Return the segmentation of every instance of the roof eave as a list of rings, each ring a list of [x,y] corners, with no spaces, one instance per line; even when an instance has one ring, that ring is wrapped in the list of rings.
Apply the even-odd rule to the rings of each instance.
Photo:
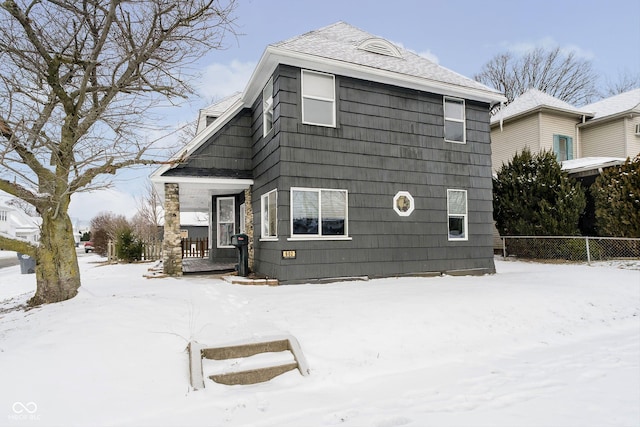
[[[580,118],[584,117],[589,118],[594,118],[594,113],[575,111],[577,110],[571,110],[554,107],[546,105],[540,105],[535,107],[504,118],[500,119],[501,118],[492,119],[491,123],[491,127],[499,126],[501,121],[505,123],[516,120],[525,116],[544,111],[550,111],[570,116],[574,116]]]
[[[493,91],[476,89],[437,81],[347,62],[289,50],[273,46],[268,46],[253,74],[245,93],[247,101],[256,99],[265,83],[268,75],[270,75],[278,64],[283,64],[303,68],[313,68],[314,70],[388,84],[413,89],[484,102],[494,105],[507,100],[502,94]]]

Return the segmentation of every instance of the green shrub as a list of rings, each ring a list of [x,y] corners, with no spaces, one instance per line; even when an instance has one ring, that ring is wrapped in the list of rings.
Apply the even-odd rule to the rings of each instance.
[[[504,236],[546,236],[579,235],[578,221],[586,206],[586,200],[583,188],[562,170],[553,152],[546,151],[535,154],[526,149],[516,155],[508,164],[504,165],[493,180],[493,213],[498,231]]]
[[[116,254],[119,259],[126,262],[138,261],[142,259],[143,245],[141,241],[136,237],[131,229],[123,229],[118,235],[116,243]]]

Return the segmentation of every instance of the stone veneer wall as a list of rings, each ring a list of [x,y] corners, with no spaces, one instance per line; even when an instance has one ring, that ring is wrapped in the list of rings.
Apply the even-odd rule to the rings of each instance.
[[[248,237],[249,242],[248,249],[248,262],[249,270],[252,271],[254,270],[254,225],[253,220],[252,197],[252,189],[250,188],[244,191],[245,199],[245,227],[246,233]]]
[[[163,268],[163,273],[173,276],[182,276],[182,256],[180,226],[179,184],[173,183],[164,183],[164,189],[165,195],[164,208],[165,212],[163,250],[162,254]]]

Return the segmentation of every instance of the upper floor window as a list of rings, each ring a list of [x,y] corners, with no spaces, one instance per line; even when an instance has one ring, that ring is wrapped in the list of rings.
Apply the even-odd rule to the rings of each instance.
[[[302,123],[332,127],[336,127],[335,79],[335,76],[328,74],[315,72],[306,70],[302,70]]]
[[[559,162],[573,159],[573,149],[572,138],[567,136],[559,135],[554,135],[553,148],[554,153],[556,157]]]
[[[347,190],[314,189],[306,188],[291,188],[291,237],[346,237],[348,232],[347,228]]]
[[[0,211],[0,221],[7,221],[8,215],[7,211]]]
[[[263,99],[263,134],[264,138],[272,129],[273,127],[273,78],[270,78],[264,88],[262,93]]]
[[[467,191],[465,190],[448,189],[447,194],[448,231],[448,240],[468,240],[467,230],[468,224],[467,197]]]
[[[277,190],[273,190],[261,196],[261,238],[264,239],[273,238],[277,237]]]
[[[465,143],[466,140],[465,136],[465,102],[461,99],[444,97],[444,136],[446,141],[461,143]]]

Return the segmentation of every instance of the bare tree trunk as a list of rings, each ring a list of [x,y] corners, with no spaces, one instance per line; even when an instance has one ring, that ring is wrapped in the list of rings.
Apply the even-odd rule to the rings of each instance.
[[[74,297],[77,293],[80,286],[80,277],[71,220],[67,214],[59,211],[57,215],[46,213],[43,217],[40,245],[37,251],[36,262],[36,270],[37,290],[35,295],[29,302],[31,306],[47,303],[60,302]]]

